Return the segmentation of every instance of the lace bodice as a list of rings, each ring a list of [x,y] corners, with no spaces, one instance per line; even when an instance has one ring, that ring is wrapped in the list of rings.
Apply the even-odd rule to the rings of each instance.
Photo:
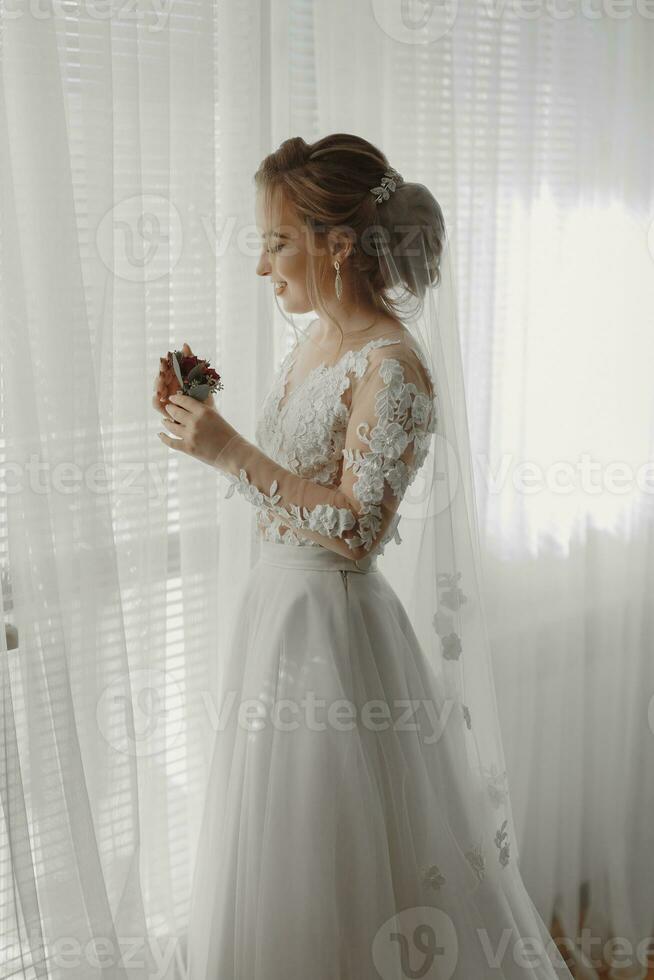
[[[236,489],[256,506],[258,527],[264,540],[306,547],[321,546],[321,538],[341,540],[350,558],[381,551],[397,533],[399,503],[427,456],[435,422],[433,381],[424,355],[414,341],[397,335],[376,338],[347,352],[334,363],[320,362],[295,376],[305,338],[286,355],[263,402],[254,435],[260,452],[244,440],[237,450],[226,497]],[[259,465],[260,457],[269,462],[265,470]],[[296,382],[289,388],[289,378]]]

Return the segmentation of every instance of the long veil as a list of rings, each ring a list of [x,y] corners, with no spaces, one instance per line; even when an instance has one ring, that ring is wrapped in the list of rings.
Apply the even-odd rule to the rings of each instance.
[[[493,949],[497,949],[507,923],[513,926],[513,942],[526,939],[540,950],[539,962],[523,972],[513,962],[507,976],[570,977],[568,967],[526,890],[519,869],[519,854],[497,707],[489,638],[484,609],[484,593],[472,457],[457,312],[454,253],[440,207],[426,187],[411,183],[413,198],[431,203],[413,210],[438,214],[438,222],[402,224],[400,194],[392,196],[377,233],[372,235],[392,310],[410,330],[429,370],[435,394],[436,422],[425,461],[406,491],[399,508],[398,543],[390,542],[378,559],[380,568],[401,599],[434,673],[434,692],[438,722],[433,767],[439,810],[432,818],[446,823],[470,870],[465,888],[480,912],[479,920]],[[439,855],[436,866],[425,871],[436,882],[447,880],[449,855]],[[432,741],[433,722],[425,727]]]
[[[501,874],[518,864],[518,852],[496,701],[489,642],[483,606],[483,589],[474,481],[458,323],[452,247],[443,221],[438,233],[440,242],[437,272],[434,264],[433,227],[404,226],[403,245],[393,245],[399,236],[387,234],[386,220],[375,240],[385,281],[396,312],[412,333],[422,351],[435,388],[436,425],[425,462],[400,503],[399,547],[390,544],[379,559],[380,567],[404,603],[416,634],[438,677],[438,687],[446,700],[440,705],[441,737],[448,739],[457,767],[450,774],[458,791],[451,793],[451,819],[477,854],[470,861],[479,872]]]

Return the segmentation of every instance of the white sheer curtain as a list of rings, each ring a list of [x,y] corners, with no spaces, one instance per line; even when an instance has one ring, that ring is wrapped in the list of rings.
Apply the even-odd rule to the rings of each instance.
[[[3,498],[1,535],[3,618],[18,629],[18,645],[2,653],[4,751],[0,753],[0,977],[182,977],[188,892],[209,757],[218,721],[221,662],[236,591],[255,555],[251,510],[245,502],[225,501],[214,473],[163,448],[149,398],[158,356],[186,340],[220,369],[226,388],[220,397],[225,416],[251,439],[258,404],[287,338],[254,271],[252,175],[261,157],[287,136],[352,130],[380,144],[405,178],[427,182],[442,203],[456,244],[463,341],[499,700],[525,881],[546,921],[556,911],[568,935],[576,935],[582,894],[593,934],[636,942],[652,930],[654,753],[651,488],[588,490],[578,470],[584,452],[600,465],[600,482],[621,461],[635,473],[651,457],[653,406],[648,374],[653,345],[652,166],[654,24],[641,4],[619,19],[608,4],[583,7],[487,4],[312,3],[307,0],[122,5],[114,10],[70,1],[45,14],[0,4],[0,281]],[[566,461],[574,466],[572,493],[537,488],[556,479]]]
[[[0,977],[175,977],[182,974],[184,928],[199,817],[215,723],[220,655],[230,621],[232,592],[249,561],[250,513],[232,506],[226,522],[217,473],[172,454],[155,436],[161,427],[149,404],[160,355],[185,341],[216,364],[225,378],[224,409],[244,430],[250,431],[256,395],[269,383],[273,362],[262,292],[255,291],[254,260],[243,253],[237,232],[252,219],[251,175],[269,143],[268,81],[254,71],[263,37],[250,10],[181,1],[160,18],[149,4],[121,6],[110,19],[92,4],[58,4],[48,15],[3,8],[0,100],[1,204],[0,285],[2,331],[2,450],[9,490],[3,497],[4,616],[18,630],[18,647],[3,652],[0,853]]]

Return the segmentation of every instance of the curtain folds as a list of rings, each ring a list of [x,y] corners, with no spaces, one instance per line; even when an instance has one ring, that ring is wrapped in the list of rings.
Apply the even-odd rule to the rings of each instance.
[[[55,5],[43,14],[0,1],[0,403],[2,618],[18,630],[18,644],[1,647],[0,860],[0,978],[182,978],[191,875],[212,745],[220,724],[221,660],[231,632],[234,600],[257,554],[253,517],[246,501],[224,500],[215,472],[162,446],[150,400],[159,356],[186,341],[224,376],[221,411],[250,440],[259,404],[290,338],[265,282],[256,281],[253,174],[261,158],[287,136],[355,132],[379,144],[406,179],[427,183],[442,204],[453,243],[497,690],[524,880],[546,922],[555,911],[569,936],[577,935],[582,898],[593,935],[638,943],[654,928],[654,862],[649,819],[654,803],[654,678],[652,456],[654,405],[648,369],[654,355],[653,86],[654,21],[636,3],[625,18],[547,4],[533,17],[516,4],[415,4],[296,0],[182,0],[166,7],[141,3],[112,10],[75,2]]]

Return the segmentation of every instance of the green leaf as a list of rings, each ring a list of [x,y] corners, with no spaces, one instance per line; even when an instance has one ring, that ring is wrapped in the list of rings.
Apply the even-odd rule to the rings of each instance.
[[[190,381],[197,377],[201,376],[204,372],[204,368],[203,364],[199,363],[194,366],[188,374],[186,380]]]
[[[184,393],[200,401],[206,400],[211,390],[209,384],[201,384],[190,387],[184,387]]]

